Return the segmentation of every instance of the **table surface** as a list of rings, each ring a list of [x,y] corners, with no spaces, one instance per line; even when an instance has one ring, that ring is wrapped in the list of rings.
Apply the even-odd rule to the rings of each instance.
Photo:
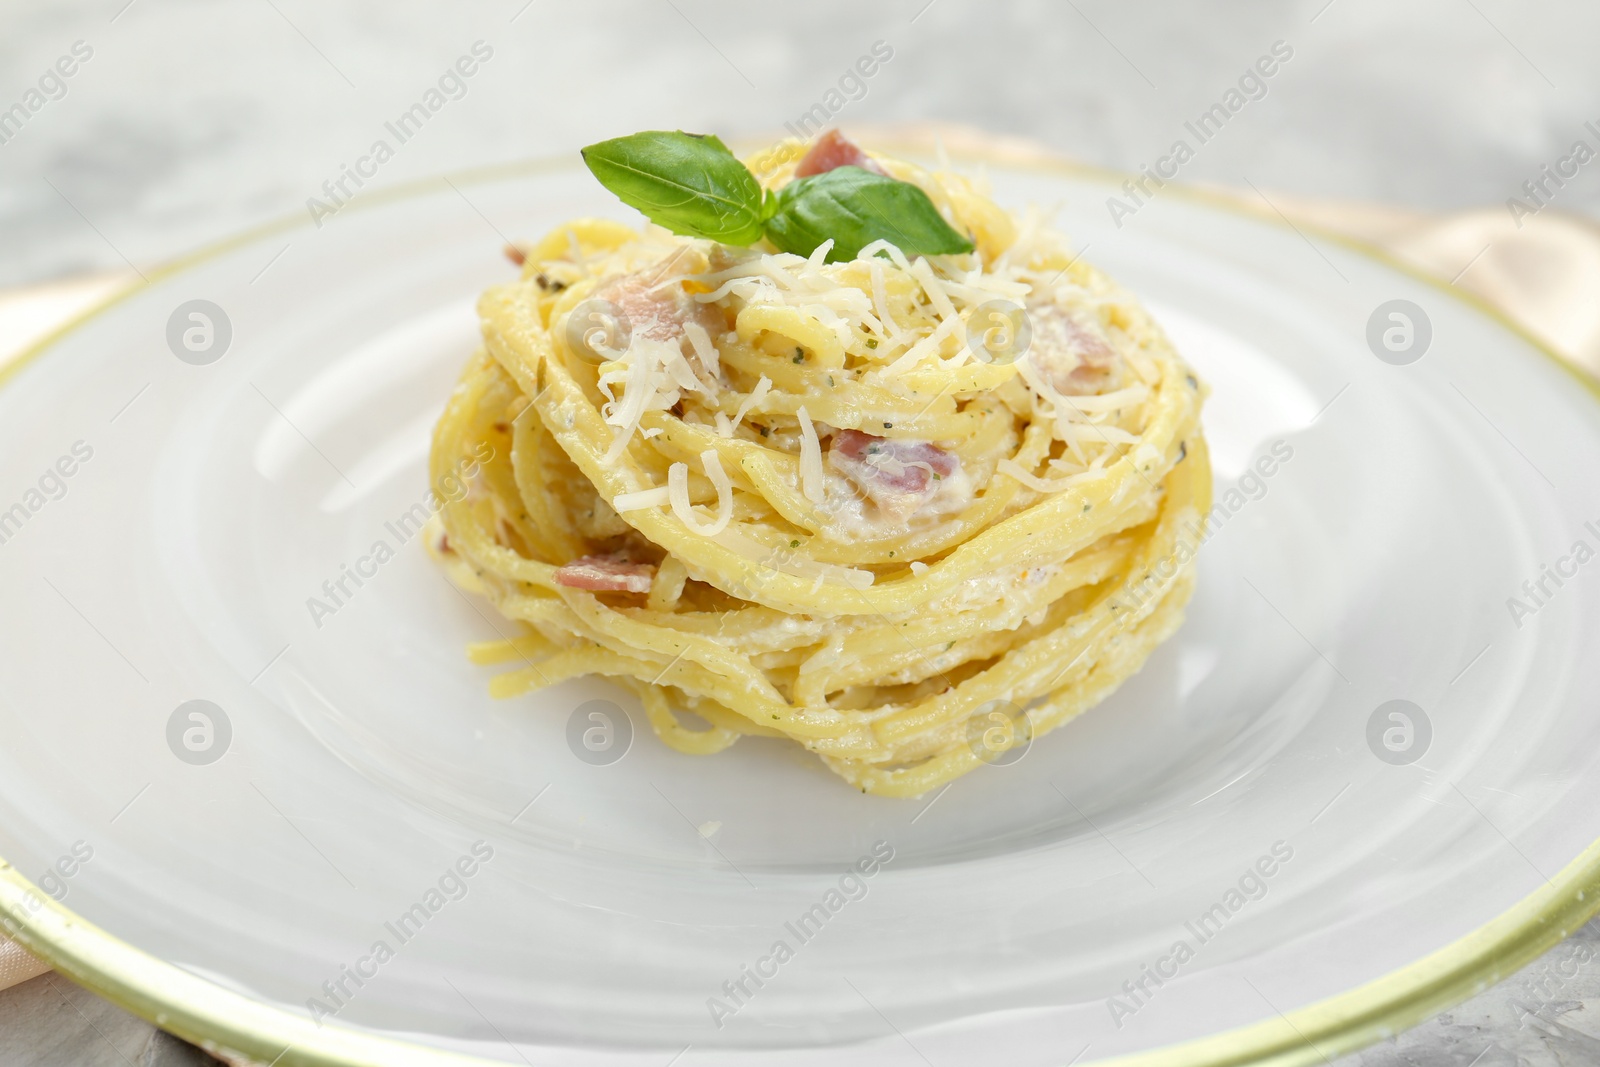
[[[819,0],[796,9],[766,0],[641,0],[576,5],[537,0],[315,4],[302,0],[191,5],[138,0],[11,0],[0,40],[0,108],[79,42],[93,55],[0,151],[0,288],[155,261],[270,218],[301,210],[478,40],[493,56],[369,184],[379,186],[485,163],[570,153],[583,144],[641,129],[682,128],[731,135],[772,136],[820,103],[876,41],[893,55],[832,117],[840,125],[938,120],[1031,139],[1066,155],[1130,171],[1155,161],[1276,42],[1292,53],[1263,90],[1183,167],[1181,179],[1444,211],[1504,204],[1582,138],[1599,144],[1600,69],[1591,52],[1600,34],[1600,6],[1580,0],[1407,0],[1160,0],[1133,5],[1097,0],[979,5],[970,0]],[[1586,172],[1550,192],[1554,208],[1600,217],[1600,180]]]
[[[96,271],[141,269],[213,238],[300,209],[477,40],[494,52],[463,90],[374,180],[375,186],[500,160],[566,153],[591,140],[644,128],[710,129],[729,135],[770,135],[822,102],[854,62],[880,41],[894,54],[833,117],[841,125],[939,120],[1031,139],[1065,154],[1130,171],[1153,160],[1277,41],[1294,52],[1263,92],[1186,166],[1182,179],[1401,205],[1430,212],[1489,206],[1499,211],[1581,140],[1600,146],[1600,70],[1590,53],[1600,34],[1600,5],[1499,0],[1328,0],[1046,4],[1044,0],[980,6],[963,0],[897,0],[874,5],[826,0],[805,6],[714,0],[559,5],[540,0],[444,5],[413,0],[317,6],[303,0],[178,6],[146,0],[32,0],[10,4],[0,46],[0,109],[66,54],[91,54],[0,152],[0,286],[27,285]],[[1600,1063],[1600,1022],[1585,1010],[1600,994],[1594,924],[1513,978],[1393,1041],[1340,1061],[1364,1067],[1542,1067]],[[215,1061],[61,979],[50,974],[0,993],[0,1064],[167,1067]],[[1546,192],[1555,210],[1600,218],[1600,181],[1585,173]],[[60,312],[36,301],[0,307],[0,350]]]

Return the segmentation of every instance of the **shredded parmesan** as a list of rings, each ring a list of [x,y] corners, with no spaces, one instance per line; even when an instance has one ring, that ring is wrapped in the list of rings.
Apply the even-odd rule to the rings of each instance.
[[[716,378],[720,372],[720,357],[705,328],[698,323],[690,321],[684,323],[684,331],[702,367],[711,378]]]
[[[869,273],[872,281],[874,301],[878,316],[889,338],[897,337],[902,331],[889,312],[883,263],[874,257],[869,264]]]
[[[1013,364],[1036,397],[1035,409],[1037,413],[1040,403],[1048,406],[1055,426],[1055,436],[1065,443],[1069,452],[1081,463],[1087,462],[1080,438],[1074,425],[1074,417],[1083,418],[1077,410],[1059,402],[1060,395],[1038,369],[1031,357],[1016,360]]]
[[[672,464],[668,470],[668,500],[676,517],[691,531],[702,536],[714,537],[726,530],[732,518],[732,485],[720,462],[720,458],[716,450],[708,449],[700,456],[707,477],[717,489],[718,499],[716,518],[710,524],[702,524],[695,514],[689,497],[687,465],[680,462]]]
[[[911,266],[911,273],[927,294],[934,308],[942,318],[948,319],[956,316],[957,312],[940,280],[936,277],[926,258],[920,258]]]
[[[1083,424],[1090,428],[1090,432],[1104,440],[1107,444],[1116,445],[1125,445],[1134,444],[1140,441],[1140,437],[1118,427],[1105,425],[1090,422]]]
[[[910,369],[929,355],[937,356],[940,344],[962,323],[958,316],[944,319],[932,333],[918,341],[904,354],[883,370],[885,374],[892,377],[901,374]]]
[[[666,342],[648,341],[638,342],[656,349],[655,357],[660,367],[664,369],[671,380],[678,388],[685,391],[707,393],[706,387],[699,379],[683,354],[681,345],[675,341]]]
[[[618,514],[657,507],[670,503],[670,489],[664,485],[653,488],[629,493],[618,494],[611,502],[612,507]]]
[[[1145,353],[1141,349],[1138,343],[1131,341],[1120,349],[1124,357],[1143,381],[1149,385],[1154,385],[1159,381],[1161,374],[1154,361]]]
[[[646,412],[671,410],[684,392],[712,395],[717,391],[720,368],[719,355],[707,331],[699,323],[683,322],[683,331],[694,351],[700,372],[685,357],[681,339],[656,340],[634,332],[627,349],[602,366],[596,385],[609,401],[601,408],[604,421],[613,428],[613,437],[604,462],[614,463],[638,431]],[[623,384],[623,395],[619,401],[613,386]],[[656,435],[646,431],[645,437]]]
[[[731,436],[749,410],[757,406],[772,388],[772,383],[767,376],[762,375],[750,393],[737,409],[727,436]]]
[[[889,257],[892,262],[901,269],[909,272],[912,266],[902,251],[895,245],[883,239],[879,239],[872,242],[862,248],[857,258],[870,258],[875,257],[881,252]]]
[[[824,497],[824,476],[820,443],[814,424],[806,408],[803,404],[796,410],[801,432],[800,476],[803,495],[812,503],[821,503]]]
[[[1144,401],[1149,395],[1149,388],[1142,384],[1136,384],[1109,393],[1081,395],[1060,395],[1059,400],[1082,412],[1101,412],[1131,407]]]
[[[1027,471],[1011,457],[1001,458],[997,465],[997,471],[1038,492],[1048,494],[1056,492],[1078,483],[1081,477],[1077,475],[1054,479],[1043,479]]]
[[[606,366],[602,381],[621,379],[624,385],[624,394],[621,400],[606,404],[604,411],[605,422],[613,427],[613,440],[605,458],[607,463],[615,462],[625,449],[640,425],[643,416],[657,398],[659,386],[671,382],[656,364],[657,345],[636,342],[630,345],[622,360],[624,373],[616,377],[612,363]]]

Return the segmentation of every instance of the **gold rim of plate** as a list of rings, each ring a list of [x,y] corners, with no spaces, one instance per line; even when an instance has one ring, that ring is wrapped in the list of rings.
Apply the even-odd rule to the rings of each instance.
[[[1499,982],[1554,947],[1600,911],[1600,843],[1597,839],[1551,880],[1498,917],[1439,951],[1352,990],[1262,1022],[1191,1041],[1100,1062],[1113,1067],[1293,1067],[1321,1063],[1397,1034]],[[0,925],[21,944],[79,984],[133,1013],[218,1055],[280,1067],[480,1067],[501,1062],[425,1047],[343,1027],[317,1024],[299,1014],[253,1000],[157,958],[95,926],[42,894],[12,865],[0,856]],[[303,227],[305,219],[297,212],[173,260],[65,322],[0,369],[0,387],[66,335],[157,280],[164,279],[271,234]],[[1593,397],[1600,401],[1600,384],[1490,303],[1393,257],[1376,246],[1315,225],[1299,223],[1304,229],[1430,286],[1500,324],[1567,371]],[[359,211],[449,188],[452,183],[483,183],[576,167],[572,159],[552,158],[468,170],[375,191],[348,206]],[[1122,184],[1129,174],[1036,153],[1001,152],[998,160],[965,145],[949,154],[960,161]],[[1256,210],[1225,193],[1173,184],[1169,194],[1283,228],[1291,225],[1273,213]],[[872,137],[873,146],[926,155],[932,138]]]

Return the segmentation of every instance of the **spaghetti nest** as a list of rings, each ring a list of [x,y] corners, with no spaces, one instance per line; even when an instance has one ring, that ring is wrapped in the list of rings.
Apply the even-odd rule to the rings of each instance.
[[[1010,216],[965,177],[874,157],[875,167],[922,188],[975,252],[910,259],[880,240],[847,262],[742,248],[594,219],[572,221],[527,250],[520,280],[487,290],[480,303],[484,345],[467,366],[435,431],[430,472],[442,505],[430,547],[457,583],[524,625],[513,638],[472,648],[476,661],[508,664],[491,689],[506,697],[584,674],[608,675],[635,691],[661,740],[685,753],[716,753],[748,734],[796,740],[862,792],[913,797],[1010,752],[1104,699],[1177,627],[1193,581],[1192,559],[1210,502],[1211,475],[1198,418],[1204,389],[1139,303],[1071,252],[1037,215]],[[767,189],[790,181],[805,145],[787,141],[747,162]]]

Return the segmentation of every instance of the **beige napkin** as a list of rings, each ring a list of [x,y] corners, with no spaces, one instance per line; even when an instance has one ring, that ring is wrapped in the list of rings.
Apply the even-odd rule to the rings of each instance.
[[[50,966],[27,952],[14,942],[0,934],[0,991],[33,978],[50,970]]]
[[[1506,210],[1491,208],[1437,217],[1392,207],[1305,199],[1275,192],[1269,205],[1258,194],[1212,188],[1252,212],[1273,219],[1280,210],[1300,225],[1344,235],[1376,246],[1397,259],[1483,299],[1571,362],[1600,377],[1600,250],[1600,226],[1550,211],[1523,220],[1520,229]],[[0,294],[0,367],[60,324],[137,277],[109,273]],[[854,131],[864,142],[908,143],[931,151],[938,141],[955,153],[980,152],[998,160],[1033,162],[1061,159],[1033,142],[995,137],[951,125]],[[49,967],[0,934],[0,990],[46,972]]]

